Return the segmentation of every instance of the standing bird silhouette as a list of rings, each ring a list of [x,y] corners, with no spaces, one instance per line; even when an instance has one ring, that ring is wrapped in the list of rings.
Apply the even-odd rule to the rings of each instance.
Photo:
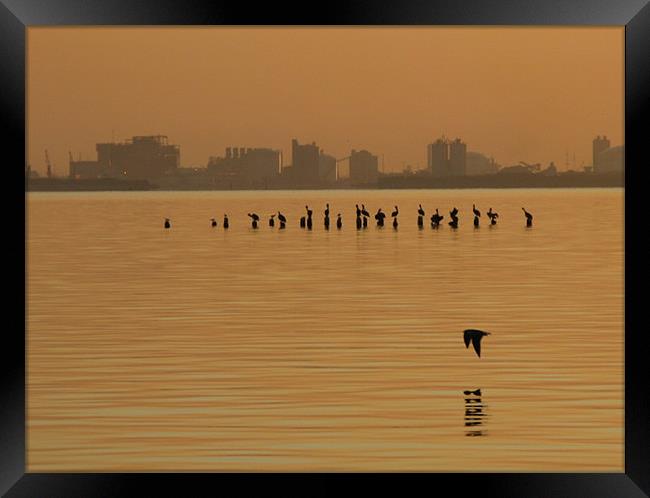
[[[328,202],[326,205],[326,208],[324,212],[324,225],[325,229],[329,229],[330,224],[329,211],[330,213],[329,204]]]
[[[394,210],[391,214],[391,217],[393,217],[393,227],[396,228],[398,227],[398,222],[397,217],[399,213],[398,208],[398,206],[395,206],[395,212]]]
[[[490,208],[487,213],[487,214],[491,221],[491,225],[496,225],[498,216],[499,216],[497,212],[493,211],[491,207]]]
[[[284,229],[286,224],[286,218],[282,213],[278,211],[278,218],[280,222],[280,229]]]
[[[171,227],[170,219],[165,217],[164,227],[166,229],[172,228]]]
[[[364,204],[362,204],[361,214],[365,217],[369,217],[370,215],[370,214],[366,209]]]
[[[533,215],[525,210],[526,209],[522,207],[522,209],[526,217],[526,226],[528,227],[532,227]]]
[[[251,217],[252,221],[252,228],[256,229],[258,226],[259,216],[255,213],[248,213],[248,216]]]
[[[469,348],[470,340],[472,344],[479,358],[480,358],[481,354],[481,339],[487,335],[491,335],[490,333],[475,329],[465,329],[464,332],[464,342],[467,348]]]
[[[419,205],[418,214],[423,217],[425,216],[425,212],[422,207],[420,203]]]
[[[453,228],[458,228],[458,223],[459,219],[458,219],[457,215],[459,211],[455,206],[451,212],[450,210],[450,214],[451,220],[448,224]]]
[[[337,229],[341,229],[342,227],[342,222],[341,215],[342,214],[338,213],[337,218],[337,224],[336,222]]]
[[[476,208],[474,204],[473,203],[473,208],[474,218],[473,223],[475,228],[478,228],[479,226],[479,219],[481,215],[480,211],[477,209]]]
[[[384,219],[386,215],[382,212],[381,208],[380,207],[375,215],[375,219],[377,220],[377,226],[379,227],[383,227],[384,225]]]
[[[217,226],[217,222],[216,222],[215,218],[211,218],[211,225],[212,227],[216,227]]]
[[[229,227],[229,222],[227,214],[224,214],[223,224],[223,228],[226,229],[230,228]]]
[[[269,220],[269,225],[270,227],[274,227],[275,224],[274,220],[275,214],[271,214]]]
[[[439,212],[438,208],[436,208],[436,212],[431,216],[431,223],[433,228],[438,228],[440,223],[444,218],[444,216],[440,215]]]

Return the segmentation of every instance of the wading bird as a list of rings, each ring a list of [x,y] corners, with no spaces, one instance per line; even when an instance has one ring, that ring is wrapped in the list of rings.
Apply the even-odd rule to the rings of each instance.
[[[526,217],[526,225],[527,227],[531,227],[532,226],[533,216],[532,214],[528,212],[522,207],[522,209]]]
[[[252,228],[256,229],[257,227],[258,229],[258,224],[257,224],[260,218],[259,217],[256,213],[248,213],[248,216],[251,217],[252,221]]]

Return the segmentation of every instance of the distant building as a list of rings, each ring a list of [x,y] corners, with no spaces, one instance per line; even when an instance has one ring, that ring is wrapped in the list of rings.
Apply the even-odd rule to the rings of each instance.
[[[349,161],[350,172],[349,173],[350,183],[354,185],[359,185],[376,184],[378,179],[378,157],[365,150],[357,151],[352,149]]]
[[[210,157],[207,166],[208,174],[213,176],[230,177],[247,182],[264,181],[275,177],[280,174],[282,163],[282,155],[280,151],[267,148],[248,148],[226,147],[224,157]]]
[[[449,171],[451,176],[464,176],[466,173],[466,160],[467,146],[458,138],[449,144]]]
[[[597,166],[594,164],[594,173],[604,173],[623,172],[625,165],[625,150],[624,146],[614,146],[616,147],[611,147],[599,152]]]
[[[595,173],[599,173],[600,167],[600,157],[602,153],[610,147],[610,142],[605,135],[602,137],[598,136],[592,141],[592,146],[593,168]]]
[[[118,178],[141,179],[155,179],[167,174],[172,173],[180,166],[180,147],[176,145],[169,145],[167,136],[136,136],[131,139],[120,143],[100,143],[96,145],[98,161],[70,161],[70,177],[75,178]]]
[[[337,179],[337,165],[336,158],[332,156],[325,154],[321,149],[319,157],[319,178],[321,182],[330,183],[335,183]]]
[[[554,163],[555,162],[551,162],[548,167],[541,171],[540,170],[540,174],[547,176],[556,176],[557,174],[557,168]]]
[[[467,152],[467,145],[458,138],[453,141],[449,141],[441,137],[427,146],[427,165],[433,177],[456,176],[466,176]]]
[[[434,143],[427,145],[427,165],[434,177],[448,176],[449,172],[448,165],[449,159],[448,144],[446,140],[439,138]]]
[[[494,174],[498,172],[499,166],[492,157],[491,159],[482,153],[476,152],[468,151],[466,155],[466,176]]]
[[[320,151],[316,143],[300,145],[296,139],[292,139],[292,175],[295,181],[302,183],[311,183],[315,184],[319,182],[320,177],[319,173],[320,169]]]

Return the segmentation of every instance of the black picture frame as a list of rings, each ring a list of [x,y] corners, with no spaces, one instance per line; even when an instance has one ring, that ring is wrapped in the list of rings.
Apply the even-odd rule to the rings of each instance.
[[[304,5],[188,0],[0,0],[0,91],[4,169],[10,184],[2,198],[14,224],[2,243],[13,260],[26,269],[26,201],[19,183],[25,180],[18,163],[25,165],[26,130],[25,125],[26,27],[44,25],[463,25],[617,25],[625,28],[625,194],[625,472],[604,474],[566,473],[457,473],[409,474],[406,479],[395,474],[325,475],[309,476],[307,493],[355,484],[370,485],[389,492],[406,492],[405,484],[436,486],[432,490],[454,489],[453,495],[493,494],[503,497],[541,496],[638,497],[650,495],[649,433],[650,417],[647,378],[645,332],[640,326],[642,292],[633,292],[643,275],[641,254],[646,247],[633,241],[634,229],[639,227],[635,207],[640,207],[642,155],[645,138],[641,120],[650,111],[650,6],[646,0],[585,0],[536,2],[532,0],[478,0],[453,2],[442,0],[403,0],[399,2],[335,1]],[[25,338],[26,302],[25,298],[26,278],[19,265],[6,262],[13,271],[6,287],[4,302],[10,320],[3,330],[3,364],[0,445],[0,494],[13,497],[131,496],[145,485],[146,495],[184,495],[217,494],[233,483],[237,494],[251,494],[259,484],[287,492],[296,482],[294,474],[256,474],[253,480],[249,474],[134,474],[48,474],[26,473],[25,387],[26,359]]]

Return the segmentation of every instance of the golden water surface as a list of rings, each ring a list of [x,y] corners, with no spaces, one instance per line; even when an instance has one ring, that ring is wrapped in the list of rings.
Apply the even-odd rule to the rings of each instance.
[[[27,204],[27,471],[410,471],[623,471],[624,465],[624,246],[622,189],[447,190],[57,193],[28,193]],[[385,227],[356,231],[354,204],[363,202],[373,215],[379,206],[389,214]],[[492,333],[482,340],[481,358],[463,344],[463,329],[478,328]],[[287,229],[269,228],[266,216],[280,209],[288,218]],[[314,211],[313,231],[298,228],[307,203]],[[437,206],[446,217],[438,231],[430,228],[428,218]],[[460,209],[460,227],[454,231],[447,224],[451,207]],[[327,201],[331,204],[332,229],[323,230],[322,212]],[[489,227],[484,213],[491,207],[500,214],[497,226]],[[472,203],[483,212],[480,229],[472,227]],[[427,211],[423,231],[416,226],[418,203]],[[534,227],[526,229],[522,206],[534,214]],[[248,211],[262,216],[259,229],[251,229]],[[392,229],[390,212],[399,205],[399,229]],[[230,229],[222,229],[223,213],[230,216]],[[337,231],[334,220],[340,211],[344,225]],[[163,218],[171,217],[172,229],[163,230]]]

